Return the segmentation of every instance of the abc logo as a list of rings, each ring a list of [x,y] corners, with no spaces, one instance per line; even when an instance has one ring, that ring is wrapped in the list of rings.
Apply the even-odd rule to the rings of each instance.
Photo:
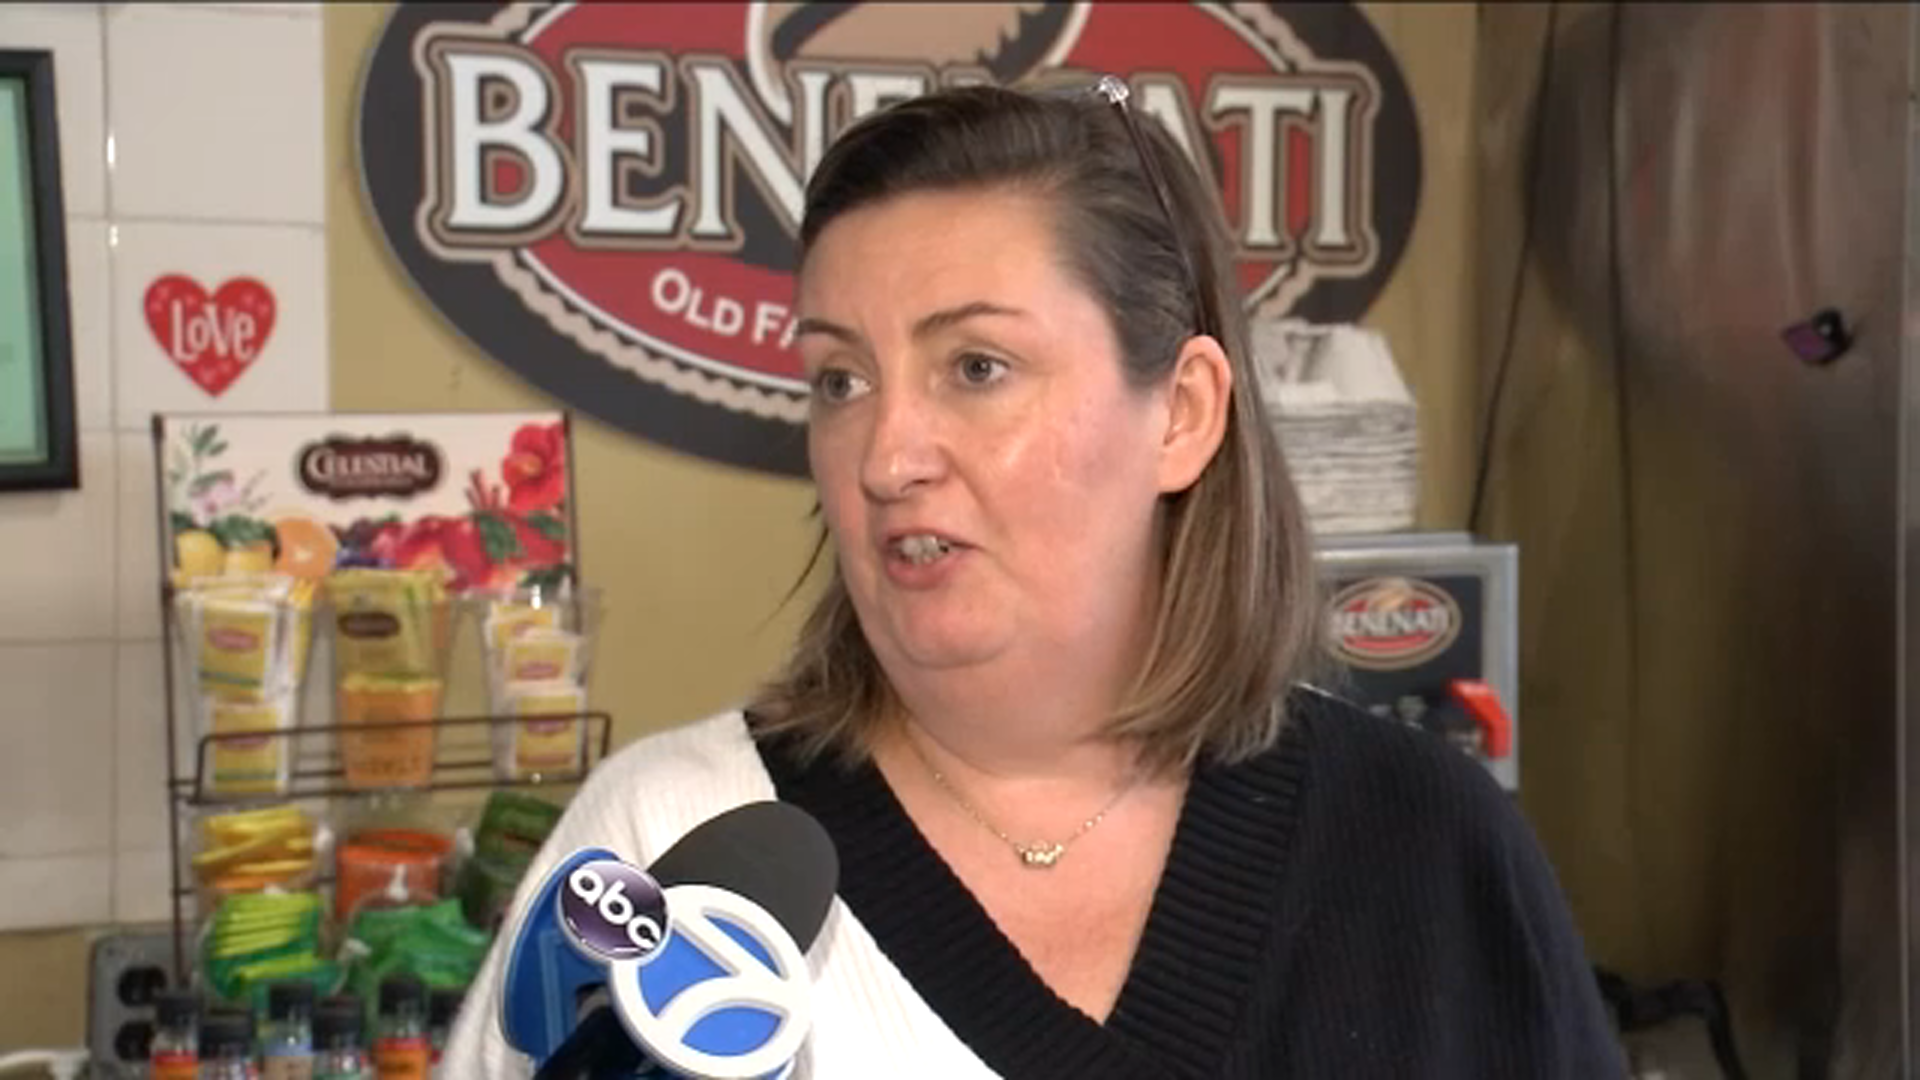
[[[666,936],[667,915],[664,897],[656,881],[642,871],[616,859],[599,859],[574,868],[558,898],[559,918],[570,939],[589,956],[610,960],[638,960],[653,954]]]

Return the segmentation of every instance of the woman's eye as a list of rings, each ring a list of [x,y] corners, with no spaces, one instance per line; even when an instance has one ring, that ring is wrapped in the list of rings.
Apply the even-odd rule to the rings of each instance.
[[[847,401],[864,390],[866,384],[864,379],[845,369],[831,368],[820,372],[813,378],[813,390],[816,397],[830,403]]]
[[[1008,365],[1002,360],[981,353],[969,353],[960,357],[957,362],[958,373],[964,382],[971,385],[985,385],[995,382],[1007,372]]]

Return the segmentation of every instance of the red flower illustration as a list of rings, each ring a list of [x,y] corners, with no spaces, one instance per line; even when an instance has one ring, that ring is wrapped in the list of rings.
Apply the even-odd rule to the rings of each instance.
[[[473,520],[428,515],[399,530],[392,541],[391,565],[406,569],[442,568],[450,574],[449,588],[456,592],[487,581],[494,568]]]
[[[517,513],[529,513],[551,509],[564,499],[566,482],[565,443],[562,424],[545,425],[530,424],[521,427],[512,438],[510,454],[502,460],[501,473],[509,492],[508,507]]]

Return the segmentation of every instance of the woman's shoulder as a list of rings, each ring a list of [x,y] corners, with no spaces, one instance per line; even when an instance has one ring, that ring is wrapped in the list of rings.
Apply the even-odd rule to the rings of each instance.
[[[1345,821],[1373,824],[1398,841],[1420,836],[1499,843],[1525,831],[1512,800],[1479,763],[1440,736],[1378,716],[1330,692],[1304,684],[1294,689],[1288,700],[1289,733],[1305,760],[1308,796],[1315,810]]]
[[[1328,694],[1308,690],[1290,699],[1291,735],[1305,763],[1296,880],[1306,907],[1325,916],[1296,939],[1321,952],[1330,981],[1358,973],[1335,988],[1376,1006],[1445,1011],[1453,1060],[1503,1061],[1502,1076],[1620,1076],[1622,1068],[1578,932],[1550,864],[1515,802],[1478,762],[1441,737],[1376,716]]]
[[[774,798],[772,782],[757,754],[742,711],[735,709],[639,738],[613,752],[594,769],[568,807],[568,818],[598,824],[609,832],[633,837],[625,856],[646,862],[700,822],[740,804]]]
[[[743,757],[751,763],[754,752],[744,713],[737,708],[642,736],[615,750],[595,769],[591,780],[624,786],[640,780],[664,781],[679,780],[693,781],[733,771]]]

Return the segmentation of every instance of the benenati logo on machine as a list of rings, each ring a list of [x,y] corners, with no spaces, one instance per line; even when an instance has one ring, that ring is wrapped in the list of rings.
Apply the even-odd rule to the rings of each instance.
[[[806,180],[831,141],[851,123],[890,104],[941,87],[1045,78],[1049,85],[1110,72],[1129,79],[1136,109],[1165,126],[1211,182],[1232,230],[1239,281],[1255,316],[1351,322],[1365,313],[1405,249],[1417,208],[1422,162],[1414,111],[1398,66],[1370,22],[1351,4],[838,3],[397,5],[371,55],[361,91],[358,140],[365,192],[387,242],[420,289],[453,325],[502,363],[569,404],[643,436],[714,459],[791,475],[804,473],[805,387],[792,341],[794,248]]]
[[[1462,628],[1462,613],[1453,596],[1425,581],[1404,577],[1378,577],[1354,583],[1339,590],[1328,604],[1332,649],[1340,659],[1359,668],[1374,670],[1395,670],[1415,666],[1443,653],[1457,638]]]

